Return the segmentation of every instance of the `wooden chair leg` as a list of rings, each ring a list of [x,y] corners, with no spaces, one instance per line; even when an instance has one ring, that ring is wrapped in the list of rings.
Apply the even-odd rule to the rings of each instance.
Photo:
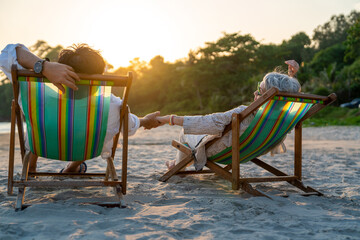
[[[22,210],[23,204],[24,204],[25,194],[26,187],[19,187],[18,192],[15,209],[16,211],[21,210]],[[30,152],[27,152],[24,157],[23,164],[23,166],[21,180],[22,181],[26,182],[28,178],[28,173],[30,156]]]
[[[295,126],[295,131],[294,142],[295,140],[294,147],[294,174],[298,179],[300,182],[302,178],[302,124],[300,123]]]
[[[237,114],[233,114],[232,119],[232,170],[232,188],[233,190],[237,190],[240,188],[240,184],[239,180],[240,176],[240,164],[239,141],[240,123],[239,118]]]
[[[125,196],[126,193],[127,187],[127,169],[128,151],[128,132],[129,131],[125,130],[123,132],[123,139],[122,158],[122,167],[121,172],[122,170],[121,177],[122,188],[122,192]],[[124,129],[128,129],[128,116],[130,111],[128,106],[126,109],[126,111],[124,117]]]
[[[8,175],[8,189],[7,191],[8,195],[14,194],[13,193],[13,186],[14,168],[14,164],[15,144],[15,118],[15,102],[13,99],[11,109],[11,122],[10,139],[9,156]]]
[[[107,162],[108,166],[107,169],[109,169],[109,174],[111,178],[112,181],[118,181],[118,178],[113,161],[113,159],[114,158],[111,157],[107,158]],[[119,202],[121,208],[121,202],[123,198],[122,191],[120,183],[119,184],[113,187],[114,193],[117,198]]]
[[[110,172],[109,168],[109,164],[107,164],[105,176],[104,181],[108,181]]]

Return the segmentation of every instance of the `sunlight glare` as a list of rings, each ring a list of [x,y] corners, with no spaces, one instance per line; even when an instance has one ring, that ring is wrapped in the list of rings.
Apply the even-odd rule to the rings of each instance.
[[[115,69],[121,66],[125,67],[129,65],[129,61],[139,56],[143,60],[148,61],[157,55],[164,53],[164,50],[169,49],[170,51],[165,52],[166,56],[171,56],[171,45],[175,42],[172,38],[171,30],[170,26],[164,17],[164,13],[157,14],[158,9],[149,4],[141,7],[136,7],[129,5],[124,5],[117,7],[108,8],[98,12],[97,18],[93,20],[91,30],[88,36],[88,44],[96,49],[100,50],[103,56],[109,63],[113,65]],[[169,60],[176,60],[174,59],[166,59]]]

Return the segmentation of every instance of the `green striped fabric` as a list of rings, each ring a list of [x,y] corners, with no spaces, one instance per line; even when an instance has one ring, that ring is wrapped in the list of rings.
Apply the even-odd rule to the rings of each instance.
[[[78,86],[79,90],[75,91],[67,87],[65,93],[61,93],[52,83],[45,83],[39,79],[20,77],[20,92],[25,119],[27,127],[30,150],[35,154],[42,157],[67,161],[80,161],[96,157],[100,155],[102,150],[104,139],[106,134],[108,114],[109,110],[111,88],[104,86]]]
[[[239,146],[240,152],[240,163],[244,163],[267,152],[280,143],[289,131],[291,131],[298,122],[311,107],[314,103],[307,103],[303,101],[297,102],[292,102],[280,100],[270,100],[259,108],[253,120],[245,131],[240,137],[240,142]],[[230,164],[232,161],[232,148],[228,147],[219,153],[207,159],[222,164]]]

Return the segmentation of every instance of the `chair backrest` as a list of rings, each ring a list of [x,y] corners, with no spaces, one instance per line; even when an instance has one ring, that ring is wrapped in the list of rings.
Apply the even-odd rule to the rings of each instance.
[[[58,90],[55,86],[42,76],[29,71],[17,71],[16,81],[14,81],[14,86],[18,86],[25,121],[27,128],[30,151],[39,156],[47,158],[68,161],[80,161],[96,157],[101,154],[106,133],[111,91],[111,86],[121,86],[127,88],[124,92],[123,101],[123,108],[126,104],[132,76],[120,76],[92,75],[78,74],[81,80],[77,84],[79,90],[75,91],[65,86],[65,93]],[[13,94],[17,95],[15,89]]]
[[[240,153],[240,163],[244,163],[269,151],[283,140],[287,133],[289,133],[311,108],[315,103],[323,104],[323,100],[316,100],[303,98],[299,98],[278,96],[274,96],[274,97],[262,105],[258,110],[254,118],[246,130],[240,137],[239,145]],[[232,160],[232,147],[228,147],[219,153],[209,158],[209,160],[224,164],[230,164]]]

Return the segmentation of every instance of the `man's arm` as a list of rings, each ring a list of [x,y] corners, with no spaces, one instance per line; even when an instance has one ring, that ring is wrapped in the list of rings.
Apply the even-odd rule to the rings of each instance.
[[[64,92],[65,90],[62,84],[67,86],[75,90],[79,89],[75,86],[75,82],[80,80],[77,75],[71,67],[67,65],[54,62],[49,62],[45,61],[43,65],[43,70],[42,72],[45,77],[57,87]],[[34,65],[40,58],[20,46],[16,48],[17,59],[20,65],[28,69],[33,69]]]

